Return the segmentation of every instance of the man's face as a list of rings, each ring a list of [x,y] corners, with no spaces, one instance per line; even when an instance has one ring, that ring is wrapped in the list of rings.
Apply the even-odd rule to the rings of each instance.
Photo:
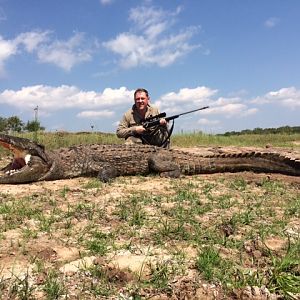
[[[149,99],[146,94],[145,92],[137,92],[135,96],[135,104],[138,110],[143,111],[145,111],[147,107],[149,100]]]

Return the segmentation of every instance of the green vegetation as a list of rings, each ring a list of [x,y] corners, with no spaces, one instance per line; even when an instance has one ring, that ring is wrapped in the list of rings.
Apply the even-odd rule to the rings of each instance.
[[[232,135],[228,136],[224,135],[215,135],[196,133],[191,134],[183,134],[173,135],[170,143],[174,146],[186,147],[201,146],[253,146],[264,147],[267,145],[271,145],[275,147],[283,147],[300,148],[300,133],[286,134],[248,134]]]
[[[24,186],[18,195],[0,194],[0,254],[7,259],[11,256],[14,265],[20,259],[27,261],[26,266],[34,265],[26,274],[20,275],[12,269],[8,280],[4,278],[4,266],[0,272],[0,296],[6,298],[34,299],[38,292],[45,299],[58,299],[67,295],[74,295],[78,298],[102,296],[106,299],[122,298],[120,293],[121,286],[123,298],[143,299],[152,295],[175,295],[195,292],[204,284],[220,288],[225,299],[231,299],[248,286],[266,287],[269,292],[286,299],[296,299],[300,293],[299,253],[300,249],[299,234],[295,226],[299,220],[299,186],[264,177],[245,180],[238,175],[229,179],[222,174],[217,177],[209,178],[198,176],[175,179],[162,179],[154,176],[117,178],[113,183],[97,185],[89,179],[81,179],[81,183],[74,186],[62,184],[60,188],[35,192],[28,191],[26,196],[22,196]],[[97,263],[83,263],[69,276],[61,271],[60,267],[77,259],[87,259],[92,256],[97,258]],[[128,266],[140,260],[135,258],[142,257],[138,271],[117,268],[114,259],[133,255],[134,259]],[[60,249],[71,253],[69,259],[60,255]],[[56,259],[51,260],[52,252],[46,249],[57,249]],[[51,256],[42,256],[38,253],[49,253]],[[151,184],[161,188],[151,189]]]
[[[66,293],[65,288],[59,276],[59,273],[55,270],[47,270],[46,275],[45,281],[43,287],[44,293],[45,291],[46,299],[52,300],[50,299],[60,299],[58,298]],[[26,298],[24,299],[29,299],[27,298]]]
[[[300,133],[282,134],[284,133],[253,134],[229,135],[231,136],[223,135],[217,135],[198,133],[183,134],[174,134],[171,139],[171,147],[184,147],[207,146],[257,146],[264,147],[267,145],[271,145],[275,147],[279,147],[300,148]],[[35,132],[19,133],[16,135],[33,140],[37,139],[38,142],[44,145],[49,149],[53,149],[61,147],[66,147],[78,144],[90,144],[94,143],[107,144],[119,144],[124,143],[124,139],[118,139],[115,134],[110,133],[92,132],[79,132],[75,133],[67,132],[58,132],[52,133],[40,131],[36,134]]]
[[[219,253],[219,252],[212,248],[208,247],[204,247],[199,254],[196,261],[196,266],[198,270],[202,273],[202,275],[206,280],[211,281],[218,279],[226,283],[226,280],[228,280],[227,275],[231,276],[227,272],[230,271],[230,264],[226,260],[222,259]]]
[[[67,147],[80,144],[91,144],[95,143],[102,144],[119,144],[123,142],[123,140],[117,138],[115,134],[96,132],[78,132],[74,133],[68,132],[57,132],[53,133],[45,132],[38,132],[37,137],[38,142],[44,145],[49,149],[54,149],[62,147]],[[23,134],[18,134],[18,136],[34,140],[34,133],[21,133]]]
[[[285,135],[290,134],[295,134],[300,133],[300,126],[296,126],[292,127],[288,126],[282,126],[284,127],[272,128],[259,128],[259,127],[252,130],[246,129],[248,130],[243,130],[239,132],[231,131],[232,132],[227,132],[223,135],[227,136],[236,135],[257,134],[281,134]]]
[[[15,132],[20,133],[25,131],[32,132],[36,132],[40,130],[42,131],[46,129],[45,128],[41,126],[39,121],[27,121],[26,126],[24,123],[19,117],[15,116],[13,116],[6,118],[0,117],[0,132]]]
[[[187,133],[181,133],[173,134],[171,138],[171,145],[178,147],[209,146],[227,146],[231,145],[240,146],[260,146],[265,147],[267,144],[278,147],[300,147],[299,143],[300,139],[300,126],[284,126],[277,128],[256,128],[252,130],[248,129],[239,132],[233,131],[222,134],[205,134],[201,132]],[[93,143],[112,144],[119,144],[125,142],[121,139],[118,139],[114,133],[90,132],[78,132],[74,133],[61,131],[51,133],[45,131],[38,120],[31,121],[27,121],[26,125],[17,115],[7,118],[0,117],[0,132],[4,132],[30,139],[45,145],[48,149],[52,149],[62,147],[66,147],[78,144],[89,144]]]

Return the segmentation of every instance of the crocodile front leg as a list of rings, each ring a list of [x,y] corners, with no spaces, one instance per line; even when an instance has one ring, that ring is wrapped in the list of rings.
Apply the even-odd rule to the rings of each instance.
[[[105,183],[107,182],[111,182],[114,179],[119,175],[117,169],[113,166],[111,164],[107,164],[103,166],[98,173],[98,174],[97,178],[101,181]]]
[[[176,178],[180,177],[180,173],[181,173],[178,165],[173,162],[171,157],[164,156],[156,154],[151,156],[148,161],[150,171],[158,172],[159,173],[161,177],[167,177]]]

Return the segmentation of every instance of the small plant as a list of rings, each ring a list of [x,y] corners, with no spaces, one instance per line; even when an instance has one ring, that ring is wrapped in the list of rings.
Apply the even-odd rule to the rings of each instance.
[[[70,191],[70,188],[68,186],[64,186],[60,193],[61,197],[65,199],[66,199],[67,195]]]
[[[286,207],[284,211],[284,213],[285,215],[291,217],[291,216],[298,217],[299,219],[300,215],[300,196],[299,196],[295,198],[293,197],[287,201]]]
[[[29,282],[29,276],[28,269],[27,272],[23,275],[25,276],[15,276],[13,283],[12,283],[8,292],[9,299],[14,299],[14,298],[27,300],[28,299],[33,299],[33,294],[34,288]]]
[[[173,274],[172,265],[171,261],[160,261],[153,263],[149,263],[148,267],[150,268],[150,279],[145,283],[148,283],[156,288],[161,289],[165,289],[168,287],[168,283],[170,279],[170,278]]]
[[[269,279],[268,286],[273,290],[278,290],[283,292],[287,297],[291,297],[294,294],[300,294],[300,274],[299,265],[300,261],[299,257],[300,249],[300,241],[293,245],[289,245],[286,254],[282,257],[277,257],[272,254],[272,262],[271,267],[269,271]]]
[[[36,239],[38,235],[38,232],[35,230],[29,229],[31,228],[25,227],[27,228],[22,229],[22,234],[24,239],[28,239],[29,240],[31,238]]]
[[[225,195],[221,195],[217,197],[216,196],[214,202],[215,200],[217,204],[217,208],[218,207],[222,209],[227,209],[231,207],[233,205],[234,201],[232,200],[232,196],[229,194],[223,194]]]
[[[92,235],[91,239],[86,242],[86,245],[87,249],[91,251],[92,253],[97,254],[103,256],[108,252],[109,244],[113,243],[112,242],[111,239],[113,238],[112,234],[107,234],[100,231],[96,231],[92,233]]]
[[[114,291],[114,287],[110,284],[108,276],[106,270],[100,265],[94,265],[85,270],[89,272],[92,278],[90,284],[87,288],[96,296],[102,296],[107,297],[111,295]]]
[[[286,187],[285,186],[282,182],[269,180],[267,179],[263,179],[260,184],[266,191],[268,193],[280,195],[284,194],[285,192]]]
[[[216,184],[210,183],[206,183],[202,188],[202,192],[206,195],[210,195],[213,190],[216,186]]]
[[[50,233],[51,231],[51,227],[53,223],[54,225],[55,219],[54,215],[51,214],[50,216],[42,214],[41,214],[38,216],[39,222],[40,220],[39,229],[42,231]]]
[[[195,189],[199,187],[198,186],[190,181],[186,184],[175,185],[174,190],[175,188],[176,193],[173,199],[173,201],[178,202],[182,202],[187,201],[191,203],[196,202],[198,199],[199,201],[199,196]]]
[[[255,218],[255,212],[253,211],[253,207],[249,206],[244,211],[233,214],[232,218],[231,219],[233,223],[238,224],[236,223],[241,224],[248,225],[252,223],[252,222]]]
[[[230,262],[223,260],[220,256],[218,251],[211,247],[204,247],[200,252],[196,261],[196,266],[198,270],[203,276],[205,280],[212,281],[217,279],[223,282],[227,280],[223,280],[227,277],[225,276],[230,276],[229,271]]]
[[[128,222],[130,226],[143,226],[146,219],[146,213],[142,207],[143,202],[140,202],[146,199],[142,198],[141,200],[140,196],[134,195],[133,195],[128,199],[124,200],[120,200],[116,210],[115,213],[118,217],[119,216],[120,220],[124,220]]]
[[[95,178],[91,178],[93,179],[89,179],[89,181],[83,185],[83,188],[86,189],[99,189],[103,187],[103,184],[99,179]]]
[[[43,291],[44,291],[46,295],[46,299],[50,300],[55,299],[59,299],[59,297],[66,294],[66,289],[58,273],[54,270],[49,270],[47,273],[47,278],[46,276],[45,282],[43,286]]]
[[[31,200],[28,196],[20,199],[13,199],[15,198],[10,199],[10,201],[4,203],[0,203],[0,217],[2,214],[2,219],[5,223],[0,226],[5,229],[6,230],[15,228],[22,224],[23,224],[26,219],[29,219],[34,217],[40,213],[40,209],[31,204]]]
[[[234,180],[230,183],[229,187],[236,190],[241,191],[245,191],[247,186],[247,183],[244,178],[239,178]]]

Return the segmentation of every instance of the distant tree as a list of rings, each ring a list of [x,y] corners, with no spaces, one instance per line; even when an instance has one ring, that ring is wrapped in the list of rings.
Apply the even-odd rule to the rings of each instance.
[[[10,131],[17,132],[21,132],[24,126],[24,124],[20,118],[16,116],[12,116],[12,117],[7,118],[7,130]]]
[[[224,136],[226,136],[238,135],[240,133],[233,131],[229,131],[231,132],[226,132],[225,131]]]
[[[245,130],[243,130],[239,133],[244,134],[250,134],[253,132],[251,130],[247,129]]]
[[[2,117],[0,117],[0,132],[6,132],[7,130],[7,119]]]
[[[288,135],[293,134],[300,133],[300,126],[293,126],[295,127],[287,126],[281,126],[283,127],[273,128],[258,128],[260,127],[255,128],[252,130],[247,129],[239,132],[232,131],[228,132],[223,133],[225,134],[219,134],[222,135],[227,136],[249,134],[290,134]]]
[[[44,129],[46,128],[41,126],[39,121],[27,121],[27,123],[25,127],[23,128],[26,130],[30,132],[35,132],[41,130],[46,130]]]
[[[262,134],[263,133],[263,129],[259,127],[255,128],[254,128],[252,132],[254,134]]]

